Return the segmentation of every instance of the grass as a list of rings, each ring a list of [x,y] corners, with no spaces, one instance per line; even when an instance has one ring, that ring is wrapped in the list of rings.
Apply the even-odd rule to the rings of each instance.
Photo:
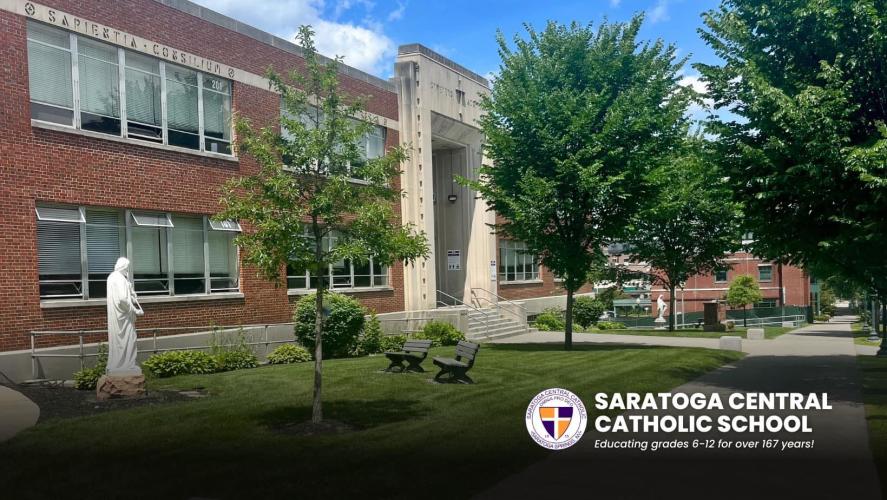
[[[582,396],[593,419],[592,396],[598,392],[664,392],[741,356],[736,352],[701,349],[630,346],[576,346],[570,353],[552,345],[483,345],[471,374],[477,383],[471,386],[431,384],[432,374],[388,374],[378,371],[388,363],[381,356],[325,361],[325,417],[350,424],[358,429],[348,433],[308,437],[276,433],[273,428],[309,419],[313,364],[283,365],[202,376],[187,376],[151,381],[148,390],[204,388],[211,395],[205,399],[116,411],[89,417],[45,421],[0,446],[0,469],[5,477],[3,494],[11,498],[55,498],[69,496],[72,491],[99,498],[119,497],[125,491],[127,498],[297,498],[314,497],[345,498],[470,496],[548,455],[527,436],[523,415],[531,398],[544,388],[564,387]],[[431,355],[451,355],[453,348],[436,348]]]
[[[851,330],[853,334],[854,338],[854,342],[859,345],[872,346],[880,346],[881,342],[880,340],[874,342],[868,341],[869,334],[862,331],[863,323],[859,321],[851,324]]]
[[[871,448],[880,479],[882,491],[887,491],[887,357],[857,356],[857,362],[862,374],[863,391]]]
[[[719,338],[725,335],[736,335],[746,338],[746,333],[747,329],[740,327],[735,328],[735,329],[723,332],[707,332],[700,329],[680,329],[670,332],[668,330],[644,329],[630,329],[608,330],[588,329],[584,333],[593,333],[646,336],[664,336],[677,337],[700,338]],[[764,328],[765,338],[772,339],[796,329],[795,327],[781,327],[769,326]]]

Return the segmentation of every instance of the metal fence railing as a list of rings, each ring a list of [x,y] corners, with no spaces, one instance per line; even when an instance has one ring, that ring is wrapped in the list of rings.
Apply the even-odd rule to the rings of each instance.
[[[194,349],[209,349],[215,347],[229,347],[237,345],[264,346],[264,354],[267,354],[269,345],[290,343],[295,340],[273,340],[269,338],[269,328],[293,326],[294,322],[286,323],[257,324],[224,326],[212,325],[193,327],[171,327],[137,328],[138,341],[151,339],[151,349],[137,348],[137,352],[155,354],[161,352]],[[101,335],[107,336],[107,329],[94,329],[90,330],[46,330],[30,332],[30,352],[33,379],[39,379],[39,358],[78,358],[81,369],[85,368],[85,359],[98,357],[98,352],[86,352],[87,338],[93,339]],[[244,331],[252,331],[261,330],[260,341],[250,337],[245,342],[190,345],[175,347],[158,347],[158,339],[169,335],[195,333],[222,334]],[[41,337],[78,337],[78,344],[74,345],[65,343],[46,347],[61,349],[76,348],[77,352],[73,354],[54,352],[41,352],[38,344]],[[90,344],[99,344],[107,342],[90,340]]]

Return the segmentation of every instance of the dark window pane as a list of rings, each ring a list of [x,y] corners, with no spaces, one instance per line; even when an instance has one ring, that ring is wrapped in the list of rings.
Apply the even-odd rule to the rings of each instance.
[[[147,140],[155,142],[162,142],[162,130],[158,127],[154,127],[133,122],[129,122],[127,126],[128,137],[144,140]]]
[[[207,137],[205,141],[205,151],[223,154],[231,154],[231,144],[226,142],[217,140]]]
[[[176,131],[170,129],[168,132],[168,141],[169,145],[191,149],[199,150],[200,147],[199,136],[191,134]]]
[[[64,109],[34,102],[30,102],[30,106],[32,119],[72,126],[73,124],[73,111],[68,109]]]
[[[81,129],[86,130],[120,136],[121,126],[119,119],[86,113],[81,113]]]
[[[205,281],[202,277],[196,276],[193,278],[183,278],[181,274],[176,273],[176,279],[174,279],[175,291],[175,295],[190,294],[200,294],[205,293]]]
[[[89,274],[89,298],[103,298],[107,297],[107,276],[100,274]]]

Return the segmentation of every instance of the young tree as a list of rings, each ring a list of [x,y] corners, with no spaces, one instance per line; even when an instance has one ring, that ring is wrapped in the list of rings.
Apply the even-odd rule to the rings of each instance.
[[[603,24],[595,31],[591,26],[548,24],[541,33],[528,26],[526,38],[515,37],[513,50],[500,32],[498,39],[501,68],[490,96],[481,102],[486,115],[479,121],[486,137],[486,154],[493,164],[482,168],[479,181],[470,184],[505,221],[495,226],[499,234],[525,242],[529,252],[539,257],[542,264],[561,278],[567,293],[565,339],[565,349],[572,348],[573,294],[586,283],[589,273],[601,260],[604,243],[622,236],[627,220],[634,214],[647,194],[646,174],[660,163],[686,133],[684,113],[692,93],[677,84],[683,60],[676,60],[675,47],[659,41],[639,44],[637,37],[643,18],[637,15],[630,23]]]
[[[389,264],[398,260],[408,261],[427,256],[428,246],[425,235],[399,223],[392,205],[401,195],[394,181],[408,152],[400,147],[391,148],[382,158],[366,159],[359,146],[374,122],[364,111],[362,99],[345,95],[339,90],[337,60],[324,64],[318,60],[310,26],[302,26],[296,36],[305,56],[305,68],[292,70],[286,78],[269,69],[267,76],[274,90],[282,96],[283,111],[279,127],[256,128],[245,118],[236,121],[239,151],[253,157],[258,165],[257,173],[229,181],[224,188],[221,202],[223,209],[215,218],[241,220],[248,223],[248,229],[235,240],[242,250],[245,263],[253,266],[267,279],[280,285],[282,272],[288,264],[300,269],[307,269],[316,277],[315,326],[315,371],[312,422],[322,421],[323,299],[331,264],[342,260],[364,263],[371,258],[378,264]]]
[[[744,311],[743,326],[747,327],[747,306],[759,302],[762,298],[759,286],[756,280],[751,275],[741,275],[734,278],[729,287],[726,296],[726,301],[731,307],[735,308],[742,307]]]
[[[730,187],[709,163],[699,139],[688,139],[685,152],[650,175],[656,193],[648,205],[633,218],[627,240],[633,261],[648,262],[652,268],[651,281],[662,285],[669,291],[669,331],[675,330],[675,290],[691,276],[728,268],[726,260],[727,254],[739,248],[741,240],[739,205],[730,201]]]
[[[710,130],[719,136],[725,173],[730,176],[736,198],[743,203],[748,224],[755,235],[755,254],[802,266],[821,276],[840,274],[885,297],[887,293],[887,210],[887,176],[883,165],[887,164],[887,67],[887,40],[884,29],[887,13],[881,0],[780,0],[764,2],[757,0],[723,0],[719,8],[703,14],[706,29],[699,32],[725,63],[718,65],[698,64],[716,108],[728,109],[742,119],[715,119]]]

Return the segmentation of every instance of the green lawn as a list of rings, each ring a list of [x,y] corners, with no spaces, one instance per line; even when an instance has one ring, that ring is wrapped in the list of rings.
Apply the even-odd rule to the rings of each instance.
[[[745,328],[738,327],[733,330],[722,332],[707,332],[700,329],[681,329],[670,332],[667,330],[645,329],[600,330],[594,329],[589,329],[584,332],[588,333],[597,333],[627,335],[654,336],[664,336],[698,338],[719,338],[725,335],[736,335],[745,338],[747,333]],[[764,328],[765,338],[770,339],[775,338],[783,334],[796,329],[793,327],[773,327],[769,326]]]
[[[868,341],[869,334],[862,331],[863,322],[856,322],[851,324],[851,329],[853,333],[854,337],[854,341],[856,344],[870,346],[879,346],[881,342],[879,341],[872,342]]]
[[[111,412],[91,417],[43,422],[0,447],[0,467],[6,480],[2,494],[8,498],[63,497],[75,491],[92,497],[161,498],[279,498],[466,497],[500,480],[550,453],[534,444],[526,432],[523,415],[531,398],[544,388],[565,387],[582,397],[593,417],[592,398],[595,392],[664,392],[743,355],[733,352],[701,349],[606,346],[576,346],[571,353],[552,345],[483,345],[471,374],[477,383],[471,386],[431,384],[432,374],[388,374],[378,371],[388,365],[382,356],[325,361],[325,416],[356,426],[359,430],[342,434],[309,437],[278,434],[273,427],[309,419],[313,364],[262,367],[243,371],[151,381],[149,389],[205,388],[211,396],[205,399]],[[450,354],[454,348],[437,348],[431,355]]]
[[[859,368],[862,372],[863,390],[870,441],[872,451],[881,481],[882,491],[887,492],[887,357],[859,356],[857,358]]]

